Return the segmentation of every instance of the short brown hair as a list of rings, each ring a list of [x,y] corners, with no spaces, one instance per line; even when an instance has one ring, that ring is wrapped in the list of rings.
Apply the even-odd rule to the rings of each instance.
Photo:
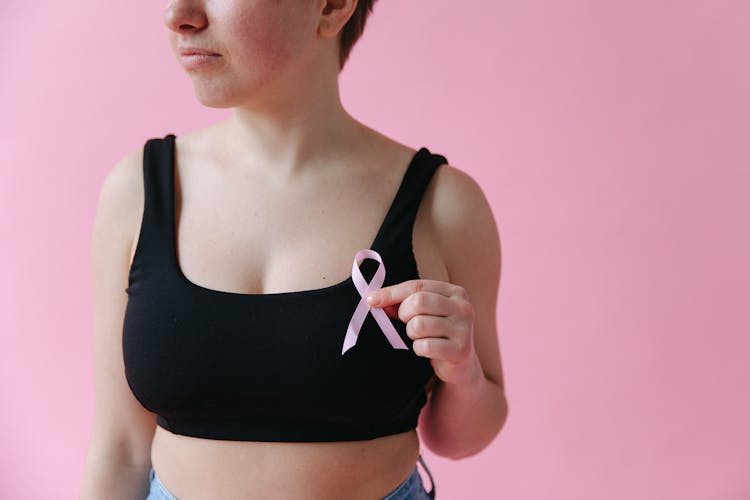
[[[341,71],[347,61],[352,48],[361,36],[363,32],[368,17],[376,0],[358,0],[355,10],[350,18],[341,31],[339,49],[339,71]]]

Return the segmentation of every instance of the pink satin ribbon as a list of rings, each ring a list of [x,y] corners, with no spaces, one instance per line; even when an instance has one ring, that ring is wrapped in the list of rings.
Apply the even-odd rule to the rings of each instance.
[[[356,344],[360,331],[367,314],[371,313],[392,346],[397,349],[409,349],[398,334],[393,325],[382,308],[372,307],[365,301],[370,292],[381,288],[385,278],[385,268],[382,258],[376,251],[369,249],[361,249],[355,256],[352,271],[352,278],[355,286],[360,294],[361,298],[349,323],[342,350],[342,355]],[[380,263],[369,285],[361,273],[359,265],[366,258],[370,258]]]

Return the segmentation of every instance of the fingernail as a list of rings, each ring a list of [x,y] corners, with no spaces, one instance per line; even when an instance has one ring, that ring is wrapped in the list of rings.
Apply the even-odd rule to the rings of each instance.
[[[368,296],[367,301],[369,305],[374,305],[378,303],[380,299],[379,294],[375,293],[373,293]]]

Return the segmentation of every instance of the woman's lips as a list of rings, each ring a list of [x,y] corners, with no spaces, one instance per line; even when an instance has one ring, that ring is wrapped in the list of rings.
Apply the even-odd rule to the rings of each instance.
[[[217,61],[221,56],[217,54],[197,53],[184,53],[180,55],[180,60],[183,66],[187,69],[198,69],[209,65]]]
[[[178,46],[179,59],[185,69],[197,69],[205,67],[216,62],[221,55],[208,49],[200,47],[182,46]]]

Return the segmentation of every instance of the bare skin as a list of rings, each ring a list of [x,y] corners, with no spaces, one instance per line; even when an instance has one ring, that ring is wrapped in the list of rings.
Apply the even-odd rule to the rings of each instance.
[[[228,158],[215,155],[227,122],[219,123],[206,129],[176,138],[175,212],[178,256],[181,270],[190,281],[206,288],[239,293],[271,293],[319,288],[342,281],[350,274],[353,255],[372,241],[392,201],[406,166],[416,151],[358,124],[351,135],[358,138],[340,158],[310,176],[296,175],[290,180],[270,177],[261,170],[231,168]],[[370,500],[385,496],[407,478],[416,462],[421,444],[416,430],[365,441],[302,443],[210,440],[174,434],[157,426],[151,449],[151,462],[162,483],[181,500],[212,498],[233,499],[288,498],[321,499],[340,498]],[[435,248],[429,217],[433,189],[428,189],[418,211],[413,234],[413,245],[420,278],[448,280],[446,268]],[[138,238],[134,238],[130,256],[132,260]]]

